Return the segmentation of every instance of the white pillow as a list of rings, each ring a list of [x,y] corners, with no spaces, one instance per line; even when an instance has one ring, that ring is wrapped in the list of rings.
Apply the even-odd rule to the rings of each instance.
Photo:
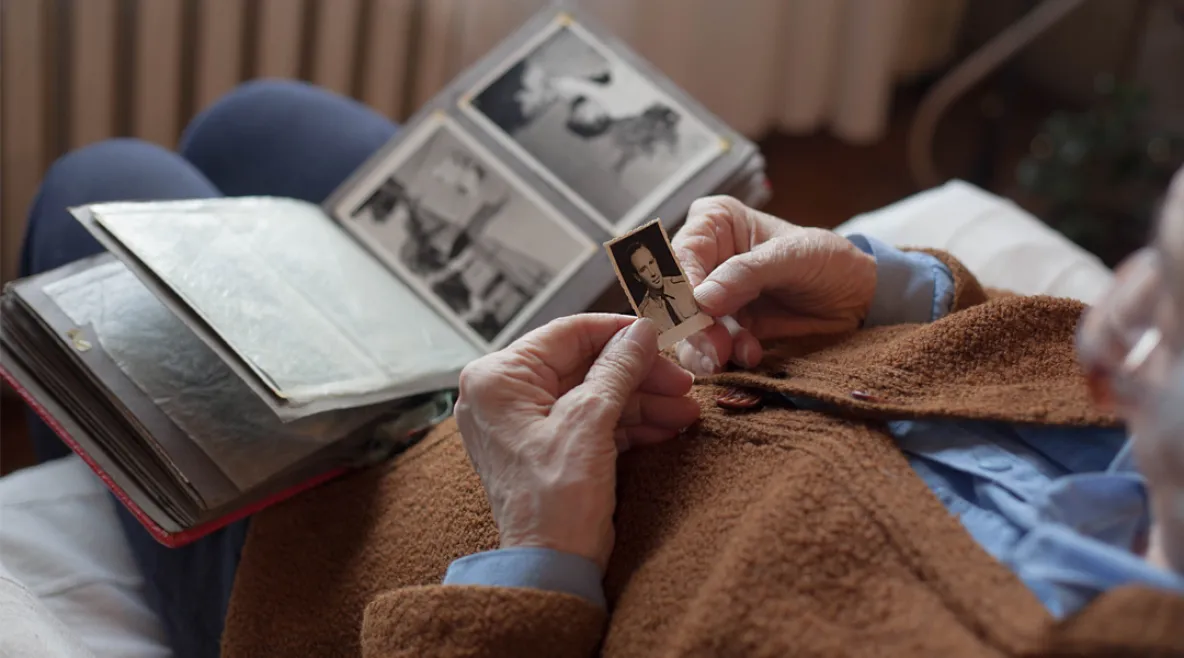
[[[963,181],[952,181],[942,186],[925,191],[881,209],[853,218],[835,230],[845,235],[861,233],[893,245],[937,248],[945,250],[960,259],[986,285],[1025,294],[1045,294],[1075,298],[1090,304],[1109,286],[1113,274],[1101,261],[1047,226],[1012,202]]]
[[[94,654],[86,648],[79,637],[71,632],[62,622],[52,615],[32,593],[7,572],[4,565],[0,562],[0,625],[4,629],[0,641],[0,654],[7,658],[39,658],[52,656],[56,658],[94,658]]]
[[[15,472],[0,479],[0,568],[10,573],[0,584],[0,655],[27,655],[18,652],[21,634],[11,633],[7,629],[20,628],[27,641],[35,629],[47,633],[67,629],[75,638],[57,638],[63,647],[78,642],[95,655],[128,658],[165,658],[171,655],[161,623],[142,598],[143,577],[134,563],[115,514],[114,501],[100,481],[76,455]],[[44,608],[30,607],[30,592]],[[46,611],[60,623],[44,619]],[[47,649],[39,655],[60,655]]]

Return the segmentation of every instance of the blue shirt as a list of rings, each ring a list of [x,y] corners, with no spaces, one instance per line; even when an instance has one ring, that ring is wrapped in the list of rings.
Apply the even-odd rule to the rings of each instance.
[[[1153,566],[1131,551],[1135,543],[1145,536],[1151,524],[1146,487],[1132,460],[1127,436],[1118,430],[1021,426],[975,421],[941,420],[900,420],[887,425],[916,472],[986,551],[1012,569],[1056,617],[1072,614],[1102,592],[1119,585],[1140,584],[1184,593],[1184,576]],[[858,234],[849,238],[856,246],[877,259],[877,285],[866,326],[934,321],[951,311],[954,289],[952,276],[943,263],[927,254],[902,252]],[[551,589],[577,595],[604,606],[599,568],[584,558],[547,549],[513,548],[484,552],[459,559],[450,566],[443,583]]]

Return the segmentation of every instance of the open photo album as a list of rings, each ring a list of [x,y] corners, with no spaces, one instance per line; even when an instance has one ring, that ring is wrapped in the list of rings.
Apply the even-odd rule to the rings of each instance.
[[[0,301],[0,373],[162,544],[178,546],[342,473],[394,455],[451,412],[452,391],[465,364],[556,318],[583,311],[616,283],[615,266],[600,245],[630,234],[656,217],[668,232],[679,226],[694,198],[727,193],[755,206],[767,200],[763,160],[754,144],[719,121],[604,30],[566,9],[552,8],[541,13],[454,80],[319,206],[294,199],[256,197],[100,203],[70,210],[108,252],[6,286]]]

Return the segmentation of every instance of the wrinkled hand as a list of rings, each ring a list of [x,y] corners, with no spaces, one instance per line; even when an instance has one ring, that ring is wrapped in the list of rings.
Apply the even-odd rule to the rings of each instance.
[[[1184,573],[1184,419],[1183,390],[1184,363],[1178,355],[1178,317],[1171,294],[1167,292],[1160,252],[1144,249],[1127,258],[1115,271],[1113,284],[1082,317],[1078,325],[1077,349],[1096,404],[1123,417],[1131,433],[1135,460],[1146,481],[1152,524],[1145,555],[1152,564]],[[1184,178],[1181,178],[1181,197],[1184,202]]]
[[[529,333],[506,348],[471,363],[462,373],[455,412],[464,444],[487,493],[503,547],[543,547],[584,556],[605,569],[614,541],[612,519],[615,508],[616,466],[618,451],[670,439],[698,419],[699,406],[686,396],[693,383],[692,375],[659,355],[654,323],[628,316],[587,314],[559,319]]]
[[[876,288],[876,267],[874,259],[831,230],[800,227],[748,207],[732,197],[717,196],[700,199],[692,205],[685,225],[671,241],[703,312],[721,321],[677,346],[679,362],[697,375],[713,374],[729,359],[746,368],[756,366],[763,356],[760,340],[845,331],[857,328],[866,316]]]
[[[1184,488],[1177,484],[1165,484],[1161,480],[1158,484],[1154,482],[1149,483],[1149,500],[1152,518],[1155,519],[1150,531],[1149,543],[1146,556],[1150,563],[1184,576],[1184,513],[1179,512],[1179,507],[1184,504]]]

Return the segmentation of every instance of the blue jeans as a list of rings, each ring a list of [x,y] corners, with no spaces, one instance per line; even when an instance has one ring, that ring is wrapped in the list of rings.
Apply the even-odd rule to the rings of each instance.
[[[300,82],[258,81],[245,84],[196,117],[184,132],[178,154],[135,139],[115,139],[84,147],[61,158],[50,168],[31,207],[20,265],[22,277],[50,270],[101,251],[101,247],[66,211],[70,206],[107,201],[262,195],[291,197],[319,203],[396,132],[396,126],[382,116],[353,101]],[[117,504],[121,526],[146,582],[146,596],[161,618],[178,658],[217,656],[233,579],[246,533],[246,521],[239,522],[183,548],[169,549],[157,543],[124,508]],[[29,431],[38,459],[44,461],[69,454],[69,449],[36,416],[31,418]]]

